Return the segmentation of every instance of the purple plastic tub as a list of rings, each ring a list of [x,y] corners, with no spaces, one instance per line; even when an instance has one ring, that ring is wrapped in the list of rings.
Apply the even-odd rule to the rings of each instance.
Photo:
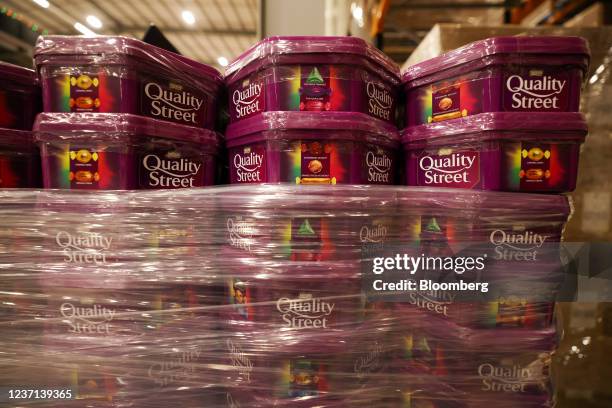
[[[0,188],[34,188],[39,187],[41,183],[40,176],[40,154],[38,148],[34,142],[33,134],[29,131],[25,131],[8,129],[0,129]]]
[[[523,401],[527,404],[548,399],[552,396],[550,378],[551,355],[558,342],[558,335],[554,329],[538,330],[471,330],[442,321],[425,319],[421,316],[411,315],[403,319],[397,342],[401,347],[393,365],[395,372],[424,379],[429,377],[434,381],[441,381],[456,390],[457,398],[472,402],[494,401],[505,395],[509,401],[517,402]]]
[[[131,113],[186,125],[212,129],[215,124],[220,93],[223,83],[221,75],[213,68],[181,56],[134,39],[117,36],[98,36],[94,37],[72,36],[45,36],[38,39],[35,52],[35,62],[40,73],[43,92],[44,112],[98,112]]]
[[[395,63],[380,51],[361,39],[353,37],[272,37],[259,42],[230,64],[226,72],[229,99],[230,119],[235,122],[266,111],[339,111],[364,113],[392,124],[395,123],[397,96],[396,88],[399,83],[399,70]]]
[[[579,111],[580,89],[589,64],[589,50],[586,40],[576,37],[500,37],[481,40],[410,67],[405,72],[402,77],[403,88],[406,98],[406,125],[411,126],[463,117],[485,112],[575,112]]]
[[[363,114],[340,112],[321,114],[314,113],[278,112],[267,112],[260,115],[229,126],[227,132],[227,144],[229,152],[230,172],[230,183],[268,183],[286,182],[300,184],[393,184],[395,180],[398,140],[397,133],[393,126],[374,120]]]
[[[584,141],[587,131],[587,126],[583,116],[578,113],[545,113],[536,115],[527,113],[485,113],[456,120],[407,128],[401,134],[406,157],[407,184],[413,186],[446,187],[486,190],[497,190],[521,192],[565,192],[575,190],[580,144]]]
[[[36,115],[40,110],[40,91],[37,80],[35,71],[8,63],[0,62],[0,128],[24,130],[31,130]]]
[[[78,189],[170,189],[209,186],[214,184],[216,159],[220,138],[215,132],[128,114],[58,113],[44,113],[39,116],[35,125],[43,163],[43,179],[45,188]]]

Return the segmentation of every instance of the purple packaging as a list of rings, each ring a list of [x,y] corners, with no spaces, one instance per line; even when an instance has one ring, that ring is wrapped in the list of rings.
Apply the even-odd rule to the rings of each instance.
[[[31,130],[36,115],[40,110],[39,102],[40,94],[40,89],[37,80],[35,71],[8,63],[0,62],[0,128],[8,129],[27,130]]]
[[[478,41],[410,67],[402,75],[403,92],[406,98],[406,123],[408,127],[464,117],[485,112],[578,112],[581,86],[588,67],[590,55],[586,40],[576,37],[535,36],[531,37],[497,37]]]
[[[217,310],[208,306],[213,306],[217,300],[209,286],[168,284],[154,286],[144,289],[118,290],[65,288],[47,289],[44,297],[46,304],[37,305],[41,311],[36,318],[43,322],[43,345],[51,353],[78,351],[108,357],[120,355],[128,345],[151,342],[157,345],[165,341],[177,340],[189,336],[196,337],[211,334],[217,319]]]
[[[363,40],[355,37],[270,37],[253,46],[229,65],[225,77],[228,88],[230,117],[231,122],[242,120],[262,112],[277,111],[327,112],[332,111],[359,112],[395,124],[397,97],[396,89],[399,82],[399,69],[390,58]]]
[[[209,186],[214,184],[217,153],[221,138],[215,132],[128,114],[74,113],[44,113],[39,115],[35,124],[36,140],[40,143],[43,166],[43,179],[45,188],[101,190],[106,189],[170,189]]]
[[[299,184],[394,184],[397,161],[398,136],[394,127],[383,122],[374,120],[363,114],[342,112],[321,113],[301,112],[266,112],[229,126],[226,134],[230,166],[230,183],[274,183],[283,182]]]
[[[35,63],[40,74],[43,93],[44,112],[85,112],[130,113],[191,126],[214,129],[223,80],[219,72],[209,66],[131,38],[116,36],[45,36],[38,39],[35,52]]]
[[[473,328],[533,328],[548,327],[552,324],[553,310],[551,302],[555,301],[559,283],[567,274],[561,269],[560,252],[560,243],[565,224],[572,210],[567,197],[559,195],[527,194],[449,189],[425,189],[426,197],[416,195],[414,191],[409,190],[398,192],[398,214],[404,214],[408,211],[415,216],[399,218],[402,241],[415,244],[405,248],[415,256],[422,254],[440,256],[487,256],[485,270],[480,273],[467,272],[456,279],[478,279],[489,283],[490,292],[512,295],[495,301],[490,297],[479,302],[463,298],[453,291],[433,290],[413,291],[401,308],[405,313],[421,311],[424,319],[440,319]],[[436,279],[432,271],[430,277]]]
[[[518,192],[565,192],[575,190],[580,144],[584,141],[587,131],[587,126],[583,116],[578,113],[543,113],[539,114],[503,112],[499,113],[485,113],[455,120],[407,128],[402,133],[402,141],[405,153],[407,184],[413,186],[446,187],[469,189],[513,191]]]
[[[340,349],[329,349],[321,344],[317,347],[304,347],[300,350],[296,348],[289,350],[278,345],[275,350],[265,350],[251,340],[242,336],[226,336],[226,349],[223,353],[224,376],[223,380],[234,400],[243,394],[247,394],[260,404],[266,402],[284,406],[293,406],[307,399],[311,404],[306,406],[324,406],[328,403],[362,397],[373,401],[386,383],[380,380],[386,375],[386,365],[391,356],[391,349],[384,342],[385,330],[376,330],[376,325],[372,324],[354,332],[352,336],[341,339],[344,347]]]
[[[398,373],[402,373],[409,378],[414,376],[422,379],[431,378],[431,382],[440,381],[455,390],[456,399],[464,399],[471,404],[496,401],[502,397],[510,402],[509,406],[520,406],[519,401],[528,405],[549,400],[552,396],[550,373],[551,356],[558,342],[558,335],[554,328],[542,330],[507,330],[502,333],[498,330],[471,330],[452,324],[439,321],[432,321],[415,314],[402,316],[397,343],[399,347],[394,366]]]
[[[40,187],[41,183],[40,172],[40,154],[38,148],[34,142],[33,132],[8,129],[0,129],[0,188],[35,188]]]
[[[231,332],[240,333],[255,340],[262,336],[266,338],[267,346],[259,345],[261,350],[290,352],[312,350],[316,353],[320,346],[331,353],[344,349],[346,339],[355,334],[367,332],[363,324],[366,313],[366,306],[361,289],[361,278],[358,270],[338,267],[334,270],[331,264],[325,265],[319,264],[315,267],[301,265],[297,263],[288,264],[283,268],[257,268],[255,261],[248,274],[244,272],[244,265],[242,271],[228,267],[225,290],[225,306],[221,309],[222,327]],[[287,270],[291,270],[291,276],[286,275]]]

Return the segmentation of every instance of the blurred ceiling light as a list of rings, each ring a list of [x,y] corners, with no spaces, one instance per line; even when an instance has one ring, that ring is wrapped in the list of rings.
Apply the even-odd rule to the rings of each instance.
[[[77,22],[74,24],[74,28],[78,31],[84,35],[89,36],[96,36],[96,33],[91,30],[84,25],[79,22]]]
[[[221,67],[226,67],[229,63],[228,59],[222,56],[218,58],[217,61]]]
[[[93,15],[89,15],[86,19],[87,23],[92,27],[98,29],[102,28],[103,25],[100,19],[97,17]]]
[[[364,25],[364,21],[363,8],[355,3],[351,3],[351,13],[353,17],[356,21],[359,27],[363,27]]]
[[[49,8],[50,4],[49,1],[45,0],[34,0],[32,1],[41,7],[45,8]]]
[[[183,19],[187,24],[192,25],[194,24],[196,20],[194,15],[191,11],[187,10],[183,10],[181,15]]]

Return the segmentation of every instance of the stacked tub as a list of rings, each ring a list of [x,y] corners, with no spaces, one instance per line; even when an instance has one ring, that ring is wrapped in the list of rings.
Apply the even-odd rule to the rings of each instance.
[[[44,187],[49,188],[101,190],[106,189],[172,189],[214,185],[221,138],[215,131],[217,111],[223,84],[221,76],[214,68],[134,39],[115,36],[82,37],[68,36],[47,36],[39,38],[35,52],[35,61],[42,85],[44,114],[38,117],[35,128],[41,149]]]
[[[556,195],[527,195],[522,193],[563,193],[575,189],[580,145],[588,132],[584,118],[578,111],[580,91],[589,61],[588,47],[584,39],[571,37],[499,37],[479,41],[408,68],[401,79],[406,100],[406,127],[402,132],[407,185],[413,186],[508,191],[504,200],[477,202],[469,209],[448,218],[426,217],[421,222],[419,235],[424,253],[433,250],[454,253],[453,241],[481,242],[475,247],[490,246],[488,273],[496,283],[509,283],[513,294],[512,298],[501,293],[498,301],[479,303],[457,301],[445,292],[419,294],[420,299],[399,306],[406,323],[399,334],[403,347],[403,367],[410,389],[403,394],[408,401],[428,400],[435,406],[548,406],[553,399],[549,370],[550,356],[556,347],[557,337],[553,316],[555,296],[561,276],[558,245],[564,224],[570,212],[565,197]],[[510,284],[517,273],[529,277],[522,292]],[[527,208],[533,215],[522,219]]]
[[[216,334],[218,290],[212,259],[206,255],[211,248],[205,237],[212,236],[213,211],[206,201],[199,203],[195,212],[193,203],[171,190],[166,195],[148,196],[130,192],[82,192],[22,190],[2,193],[0,211],[4,222],[0,237],[0,245],[6,250],[0,261],[3,286],[0,304],[3,358],[0,364],[0,381],[4,386],[63,389],[70,389],[73,394],[69,401],[57,400],[44,406],[109,407],[166,406],[179,399],[183,406],[196,407],[216,394],[209,390],[216,382],[203,370],[217,348]],[[155,399],[157,406],[147,399]]]
[[[40,186],[40,161],[38,149],[35,144],[32,132],[32,126],[36,113],[39,112],[40,90],[34,70],[0,62],[0,188],[32,188]]]
[[[230,64],[226,72],[231,123],[226,134],[229,153],[230,179],[231,184],[277,182],[301,184],[394,184],[399,142],[395,126],[399,72],[397,66],[381,52],[360,39],[347,37],[271,37],[258,43]]]
[[[222,237],[227,305],[221,337],[226,338],[225,364],[233,368],[224,383],[231,402],[245,406],[345,406],[356,399],[380,394],[380,387],[369,375],[382,370],[385,351],[383,341],[390,324],[377,312],[369,313],[361,293],[360,250],[368,231],[384,241],[382,232],[393,229],[390,209],[369,216],[367,191],[356,191],[364,199],[351,205],[346,192],[340,194],[333,188],[322,194],[325,185],[393,185],[396,181],[399,139],[395,125],[399,69],[388,57],[361,39],[344,37],[272,37],[259,42],[230,64],[226,72],[230,118],[226,134],[231,184],[247,184],[219,201],[225,233]],[[302,191],[291,197],[273,189],[264,197],[252,196],[249,184],[282,183],[304,186]],[[314,192],[309,185],[321,186],[316,192],[320,205],[312,203]]]

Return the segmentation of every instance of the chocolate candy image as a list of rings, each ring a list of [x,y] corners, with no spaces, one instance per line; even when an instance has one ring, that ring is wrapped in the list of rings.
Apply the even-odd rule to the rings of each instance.
[[[578,37],[526,36],[521,37],[496,37],[474,42],[436,57],[408,67],[402,75],[402,91],[407,101],[405,111],[407,127],[455,119],[487,112],[579,112],[581,85],[588,68],[590,55],[586,40]]]
[[[397,100],[396,88],[399,83],[399,68],[389,57],[359,38],[351,37],[271,37],[260,41],[228,66],[225,76],[229,97],[230,122],[234,123],[264,112],[280,111],[325,112],[353,112],[362,113],[389,123],[394,123]]]
[[[452,99],[446,97],[442,99],[441,99],[438,106],[442,110],[448,110],[452,105],[453,104]]]

